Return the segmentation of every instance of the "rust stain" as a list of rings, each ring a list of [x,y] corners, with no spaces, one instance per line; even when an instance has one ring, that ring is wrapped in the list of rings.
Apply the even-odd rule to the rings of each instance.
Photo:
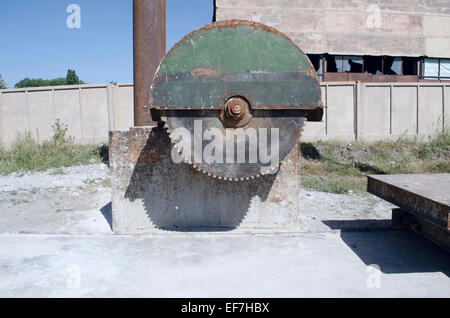
[[[217,77],[220,76],[220,71],[214,69],[208,68],[198,68],[191,71],[191,74],[194,79],[198,79],[202,77],[206,77],[211,76]]]

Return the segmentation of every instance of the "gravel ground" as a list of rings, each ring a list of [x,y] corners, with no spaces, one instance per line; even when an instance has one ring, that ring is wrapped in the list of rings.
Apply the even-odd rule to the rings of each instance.
[[[0,177],[0,233],[15,234],[19,233],[40,234],[112,234],[111,227],[111,200],[109,170],[106,165],[79,166],[36,173],[18,173]],[[302,190],[300,196],[301,219],[303,232],[324,232],[332,230],[346,229],[359,230],[389,227],[391,205],[369,194],[361,195],[352,194],[341,195]]]

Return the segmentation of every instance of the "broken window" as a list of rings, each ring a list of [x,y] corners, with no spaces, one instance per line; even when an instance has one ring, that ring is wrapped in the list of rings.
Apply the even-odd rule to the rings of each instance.
[[[316,72],[319,80],[322,80],[323,78],[323,55],[315,54],[308,54],[308,57],[313,65]]]
[[[418,66],[418,58],[410,57],[404,57],[403,60],[403,75],[419,75]]]
[[[407,75],[419,75],[419,58],[413,57],[376,56],[355,56],[329,55],[326,54],[321,57],[323,62],[320,67],[328,72],[335,73],[367,73],[375,75],[394,75],[398,76]],[[442,64],[443,71],[450,77],[448,64]]]
[[[402,75],[402,59],[388,56],[389,57],[384,57],[383,66],[383,74],[388,75]]]
[[[377,56],[364,56],[364,68],[365,72],[370,73],[376,75],[403,75],[403,58],[399,57],[395,57],[387,56],[383,57]]]
[[[334,56],[334,59],[332,56],[331,60],[335,59],[334,60],[335,67],[337,72],[363,73],[363,58],[360,56]]]
[[[368,73],[375,74],[381,74],[381,72],[383,68],[383,59],[382,57],[374,56],[365,56],[364,59],[364,71]]]

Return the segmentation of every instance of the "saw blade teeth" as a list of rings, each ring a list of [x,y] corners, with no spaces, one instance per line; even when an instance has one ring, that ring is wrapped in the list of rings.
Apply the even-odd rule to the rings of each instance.
[[[164,128],[166,129],[172,143],[176,145],[175,148],[178,153],[182,159],[184,163],[189,165],[201,173],[218,180],[232,181],[233,182],[254,180],[263,176],[276,173],[280,168],[280,163],[257,172],[258,174],[256,175],[240,177],[231,176],[229,175],[223,176],[221,172],[216,169],[210,169],[208,165],[202,165],[201,169],[196,162],[195,164],[192,157],[188,158],[186,155],[183,147],[177,146],[180,140],[175,140],[173,133],[175,128],[181,124],[177,121],[171,121],[171,117],[162,116],[160,120],[164,122]],[[301,142],[301,137],[305,127],[305,117],[299,122],[299,142]],[[211,107],[212,109],[215,107]]]

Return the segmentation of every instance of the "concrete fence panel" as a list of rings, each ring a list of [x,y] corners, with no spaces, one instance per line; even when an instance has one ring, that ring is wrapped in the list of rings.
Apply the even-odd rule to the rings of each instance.
[[[134,111],[133,107],[134,101],[134,93],[132,84],[119,84],[113,87],[113,99],[112,103],[113,109],[113,123],[114,129],[127,129],[134,125]]]
[[[450,84],[440,83],[384,83],[324,82],[321,85],[323,102],[327,106],[323,122],[307,122],[302,139],[306,141],[325,140],[338,140],[351,142],[357,140],[369,141],[388,140],[395,140],[401,137],[414,137],[422,139],[438,134],[449,127],[450,111]],[[89,85],[0,90],[0,140],[6,148],[14,141],[19,133],[30,132],[32,136],[41,142],[50,139],[53,134],[52,126],[58,118],[69,127],[68,134],[74,138],[77,144],[101,144],[107,142],[109,131],[115,129],[127,129],[133,125],[133,85],[129,83]]]
[[[437,132],[442,130],[443,120],[444,115],[443,94],[443,86],[419,86],[419,96],[418,119],[418,135],[431,135]]]
[[[68,89],[64,90],[53,90],[54,106],[54,116],[53,120],[55,121],[59,119],[65,124],[69,126],[68,134],[75,138],[76,142],[81,141],[82,135],[82,122],[81,117],[80,90],[78,89]],[[8,136],[8,139],[12,138],[15,136]]]
[[[391,120],[392,126],[392,135],[397,136],[412,137],[417,134],[417,104],[418,106],[417,97],[418,87],[412,86],[391,86],[392,90],[392,116]]]
[[[82,142],[91,144],[104,143],[108,141],[107,134],[105,137],[105,132],[109,132],[110,128],[108,98],[108,92],[106,87],[97,87],[93,88],[88,88],[80,90],[81,98],[81,107],[82,129]]]
[[[365,115],[364,119],[365,133],[362,134],[366,140],[378,140],[390,135],[391,135],[391,86],[366,86],[363,95],[363,105],[360,105],[365,108]]]

